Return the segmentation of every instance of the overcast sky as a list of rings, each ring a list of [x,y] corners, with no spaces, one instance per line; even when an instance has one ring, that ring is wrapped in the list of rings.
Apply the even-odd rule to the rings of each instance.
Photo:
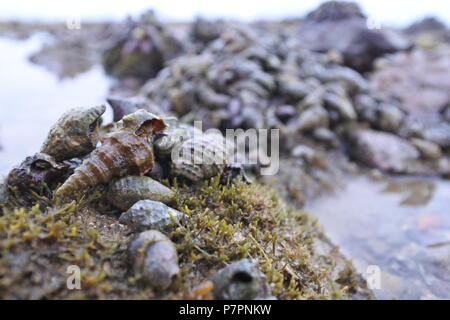
[[[33,1],[27,0],[1,0],[0,5],[0,19],[9,19],[14,18],[32,20],[65,20],[69,17],[78,16],[82,20],[122,19],[128,15],[136,15],[148,8],[154,8],[160,18],[167,20],[186,21],[198,15],[209,17],[215,17],[232,18],[248,20],[262,18],[298,17],[303,15],[324,1],[320,0],[259,0],[255,1],[241,0],[130,0],[123,1],[69,0],[60,1],[50,0],[37,0]],[[367,14],[377,19],[383,24],[392,25],[405,25],[427,15],[435,15],[450,25],[450,1],[438,0],[411,0],[407,1],[383,0],[359,0],[358,2]]]

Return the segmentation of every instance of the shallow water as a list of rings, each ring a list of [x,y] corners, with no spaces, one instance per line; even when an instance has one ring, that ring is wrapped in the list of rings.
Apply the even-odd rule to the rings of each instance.
[[[450,182],[436,179],[416,178],[388,178],[378,181],[362,176],[350,179],[344,188],[317,200],[307,206],[306,211],[316,216],[330,238],[348,258],[352,258],[357,268],[375,288],[374,292],[379,299],[425,299],[450,298]],[[379,267],[380,277],[377,272]]]
[[[60,81],[57,76],[40,67],[29,62],[27,57],[40,48],[43,42],[48,40],[45,35],[39,34],[26,41],[17,41],[4,38],[0,38],[0,144],[0,174],[5,174],[15,165],[19,163],[27,156],[39,151],[40,146],[44,140],[51,125],[67,110],[74,107],[91,106],[104,103],[110,84],[101,67],[96,67],[74,78]],[[107,119],[112,118],[109,113],[105,115]]]

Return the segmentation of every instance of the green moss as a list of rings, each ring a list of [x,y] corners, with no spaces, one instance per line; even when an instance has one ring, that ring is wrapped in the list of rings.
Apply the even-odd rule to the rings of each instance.
[[[317,235],[317,225],[308,215],[290,210],[282,203],[273,191],[260,185],[250,185],[240,182],[226,186],[220,185],[218,177],[205,182],[200,186],[192,188],[184,186],[178,189],[177,208],[188,214],[170,236],[177,245],[182,267],[189,273],[193,273],[191,287],[196,286],[197,282],[209,277],[219,269],[242,258],[253,258],[258,262],[261,269],[266,275],[273,289],[273,293],[280,299],[289,299],[346,298],[347,283],[344,281],[340,284],[333,280],[332,271],[335,264],[332,257],[326,262],[319,263],[312,245]]]
[[[247,257],[255,259],[270,282],[274,295],[281,299],[304,299],[347,298],[349,290],[358,291],[360,283],[356,278],[354,270],[348,267],[336,277],[336,256],[318,254],[314,246],[318,241],[320,233],[315,221],[306,214],[290,210],[270,189],[256,184],[250,185],[240,182],[224,186],[220,184],[221,180],[217,177],[196,186],[178,185],[175,180],[169,184],[177,193],[175,208],[187,214],[168,235],[176,245],[179,254],[182,277],[168,292],[155,293],[149,288],[142,287],[128,268],[126,256],[126,247],[130,239],[130,230],[118,223],[118,212],[113,211],[104,200],[101,186],[88,193],[89,197],[78,196],[76,201],[63,204],[60,200],[41,197],[32,208],[21,208],[12,203],[3,208],[0,218],[0,298],[59,298],[88,299],[117,298],[137,299],[160,298],[190,298],[195,290],[209,293],[202,288],[213,273],[233,262]],[[77,265],[81,268],[82,290],[68,290],[66,285],[67,277],[66,270],[69,265]]]

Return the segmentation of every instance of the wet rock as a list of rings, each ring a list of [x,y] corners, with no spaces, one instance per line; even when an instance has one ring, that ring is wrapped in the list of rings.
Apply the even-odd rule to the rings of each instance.
[[[218,38],[223,31],[223,24],[219,21],[213,21],[207,20],[199,16],[193,23],[191,29],[191,36],[195,41],[199,41],[206,44]]]
[[[435,126],[425,128],[423,132],[423,138],[432,142],[438,145],[443,148],[450,147],[450,124],[442,122],[438,122]]]
[[[442,157],[442,151],[438,144],[425,140],[416,138],[412,138],[411,141],[412,143],[424,158],[434,160],[438,159]]]
[[[239,300],[262,299],[270,298],[271,291],[264,274],[260,271],[258,269],[255,263],[248,259],[244,259],[236,262],[219,271],[211,278],[214,285],[213,294],[215,299],[230,300]]]
[[[356,113],[352,104],[349,98],[344,96],[340,96],[337,94],[329,92],[324,95],[324,101],[325,105],[329,108],[337,111],[343,120],[356,120]]]
[[[119,219],[120,223],[128,225],[135,230],[155,229],[156,230],[166,230],[172,226],[184,215],[182,213],[164,204],[165,203],[149,200],[140,200],[133,205],[130,209],[122,214]]]
[[[178,264],[178,257],[176,249],[173,243],[163,234],[155,230],[151,230],[140,233],[130,244],[128,250],[129,260],[134,273],[142,283],[150,286],[158,290],[167,290],[172,284],[177,277],[179,277],[180,271]]]
[[[295,116],[296,112],[296,110],[294,106],[290,105],[284,105],[280,106],[276,109],[275,114],[281,122],[286,122],[290,119]]]
[[[381,98],[389,100],[398,100],[402,109],[407,112],[414,115],[425,115],[438,112],[444,107],[450,104],[450,80],[448,76],[450,69],[450,51],[446,50],[434,51],[426,51],[419,49],[415,49],[410,52],[406,52],[398,53],[392,56],[387,63],[387,66],[374,73],[371,81],[374,90]]]
[[[323,143],[327,146],[333,148],[337,148],[341,145],[340,141],[338,137],[334,132],[327,128],[321,127],[319,128],[315,128],[312,133],[313,138],[317,141]]]
[[[175,193],[170,189],[149,177],[143,176],[128,176],[112,181],[109,185],[106,197],[111,204],[120,209],[125,211],[127,210],[136,203],[141,200],[151,200],[161,202],[167,204],[171,203],[174,199]]]
[[[278,84],[280,88],[280,92],[284,95],[295,101],[302,99],[306,96],[311,89],[305,82],[299,80],[298,77],[291,75],[287,74],[285,75],[281,75],[278,80]]]
[[[330,1],[320,5],[318,8],[308,14],[305,21],[302,25],[298,32],[299,41],[303,43],[305,47],[313,51],[324,52],[331,50],[335,50],[339,52],[343,55],[345,64],[361,72],[365,72],[371,70],[375,59],[386,54],[409,48],[410,44],[404,39],[395,39],[382,30],[370,30],[367,26],[367,21],[357,4],[348,2]]]
[[[395,104],[390,102],[380,101],[367,94],[359,94],[354,99],[354,105],[360,119],[368,122],[375,128],[384,131],[396,132],[401,127],[406,114]]]
[[[419,153],[414,146],[407,141],[393,134],[367,129],[358,129],[350,131],[350,139],[353,145],[352,156],[370,166],[383,170],[396,173],[403,173],[408,171],[413,163],[418,159]]]
[[[423,19],[414,23],[405,29],[405,33],[413,37],[416,44],[420,47],[426,49],[433,49],[437,47],[443,43],[450,43],[450,31],[444,23],[435,17],[427,17]]]
[[[295,127],[297,130],[304,131],[313,129],[319,127],[327,127],[329,124],[329,117],[328,113],[324,108],[319,105],[312,107],[303,111],[297,119],[295,123]]]
[[[298,105],[298,109],[303,110],[310,107],[323,105],[322,104],[323,100],[324,89],[320,87],[308,93],[305,97]]]
[[[388,103],[381,103],[377,106],[376,113],[376,120],[374,124],[376,128],[380,129],[384,131],[389,131],[394,132],[398,130],[401,126],[402,122],[404,118],[404,113],[395,105]]]
[[[442,117],[445,121],[450,122],[450,106],[447,106],[442,109],[441,109],[440,113]]]
[[[302,159],[303,160],[308,164],[312,164],[320,159],[318,152],[312,148],[308,146],[304,145],[298,145],[292,150],[291,155],[296,158]]]
[[[153,12],[150,11],[145,14],[137,21],[129,20],[123,29],[123,34],[105,53],[103,59],[103,65],[107,73],[113,76],[120,78],[133,77],[142,80],[146,80],[153,77],[163,68],[165,61],[174,57],[181,53],[183,49],[179,41],[167,29],[167,28],[158,22]]]
[[[371,95],[367,94],[359,94],[355,96],[353,100],[355,109],[358,114],[359,118],[362,120],[367,121],[370,123],[376,123],[377,119],[377,115],[376,114],[378,102]]]

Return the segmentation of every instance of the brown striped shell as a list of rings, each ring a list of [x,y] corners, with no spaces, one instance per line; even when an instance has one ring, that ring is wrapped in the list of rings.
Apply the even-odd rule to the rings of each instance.
[[[75,108],[63,114],[63,115],[51,129],[41,148],[41,152],[49,155],[53,157],[58,161],[68,160],[77,157],[83,156],[95,149],[96,145],[99,140],[98,125],[100,117],[105,111],[106,106],[102,105],[86,109],[82,108]]]
[[[76,191],[80,191],[88,187],[94,186],[100,183],[106,183],[110,181],[114,178],[121,177],[128,175],[143,175],[149,171],[154,165],[154,159],[153,152],[149,139],[154,132],[162,130],[166,127],[164,121],[158,118],[153,118],[142,121],[141,126],[121,127],[122,130],[108,134],[102,139],[102,145],[95,149],[83,162],[55,193],[58,195],[68,195]]]

